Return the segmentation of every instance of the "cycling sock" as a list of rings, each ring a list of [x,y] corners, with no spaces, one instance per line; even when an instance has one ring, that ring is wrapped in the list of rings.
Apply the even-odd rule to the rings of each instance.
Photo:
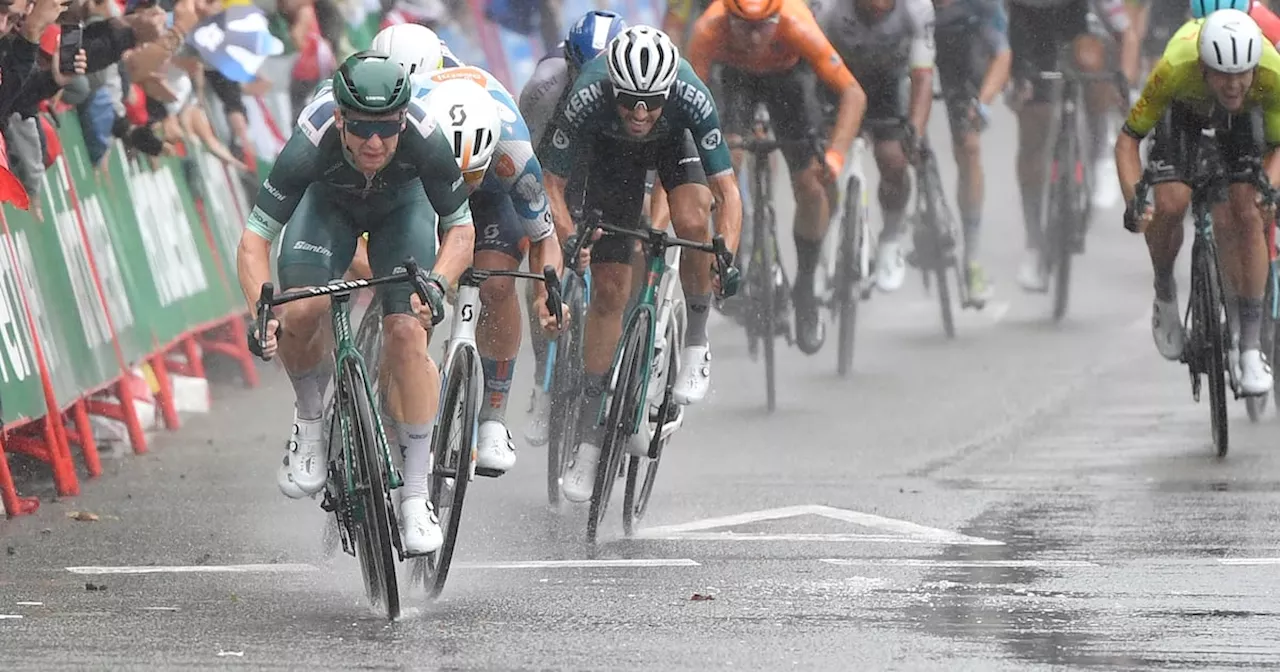
[[[980,234],[981,212],[966,212],[962,211],[961,216],[964,240],[964,254],[967,261],[971,263],[976,258],[980,243]]]
[[[1035,189],[1029,194],[1024,190],[1022,201],[1027,242],[1028,249],[1039,250],[1041,242],[1041,189]]]
[[[404,458],[404,490],[403,497],[429,497],[429,486],[431,451],[432,422],[422,424],[397,423],[401,450]]]
[[[691,346],[708,345],[707,324],[712,297],[710,293],[705,294],[692,295],[686,296],[687,318],[687,328],[685,336],[685,346]]]
[[[797,272],[795,284],[796,288],[803,288],[812,291],[813,281],[822,242],[807,240],[796,236],[794,240],[797,252]]]
[[[905,215],[905,209],[891,211],[886,209],[883,211],[884,225],[881,232],[881,240],[896,240],[902,235],[904,226],[903,222]]]
[[[1172,270],[1162,271],[1157,270],[1154,275],[1154,288],[1157,300],[1164,302],[1172,302],[1176,300],[1177,296],[1176,282]]]
[[[603,440],[604,426],[596,424],[598,415],[609,377],[609,373],[599,374],[584,373],[578,431],[579,442],[590,443],[599,447]]]
[[[1237,297],[1240,325],[1240,350],[1243,351],[1260,348],[1260,335],[1262,316],[1262,298],[1253,298]]]
[[[482,356],[481,361],[485,379],[486,402],[479,411],[479,422],[494,421],[504,422],[507,402],[514,370],[514,359],[504,360],[497,360]]]
[[[531,346],[534,356],[535,369],[534,386],[540,388],[544,379],[546,372],[547,362],[549,355],[549,341],[544,338],[539,332],[541,328],[540,324],[535,323],[531,325],[535,331],[531,332]]]
[[[289,377],[294,389],[296,398],[295,406],[299,420],[318,420],[322,418],[324,413],[324,394],[332,376],[332,364],[326,360],[312,369],[298,374],[288,373]]]

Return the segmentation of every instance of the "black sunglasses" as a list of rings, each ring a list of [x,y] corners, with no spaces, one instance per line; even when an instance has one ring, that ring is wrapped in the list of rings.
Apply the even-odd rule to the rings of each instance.
[[[390,120],[372,120],[346,119],[344,123],[345,130],[358,137],[367,140],[375,136],[386,138],[394,137],[400,134],[403,124],[403,119],[398,118]]]
[[[615,89],[615,99],[617,104],[629,110],[634,110],[642,105],[649,110],[659,109],[663,107],[667,99],[667,93],[641,94],[618,90]]]

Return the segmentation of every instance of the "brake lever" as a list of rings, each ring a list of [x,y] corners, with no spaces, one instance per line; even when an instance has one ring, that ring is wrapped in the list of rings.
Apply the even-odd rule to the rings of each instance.
[[[427,279],[423,274],[421,268],[413,257],[405,257],[403,264],[406,275],[419,299],[423,305],[429,304]]]
[[[543,278],[547,293],[546,304],[550,312],[555,318],[557,326],[561,326],[563,322],[562,299],[562,290],[560,280],[554,267],[550,265],[546,265],[543,270]]]
[[[266,333],[268,324],[274,317],[272,309],[272,302],[274,298],[274,287],[272,283],[267,282],[262,285],[259,298],[256,304],[255,328],[254,333],[250,334],[251,345],[256,346],[253,353],[264,361],[270,361],[271,358],[264,355],[267,337]]]

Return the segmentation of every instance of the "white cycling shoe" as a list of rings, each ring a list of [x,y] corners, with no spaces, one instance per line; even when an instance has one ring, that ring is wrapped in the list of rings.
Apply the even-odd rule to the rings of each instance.
[[[293,428],[283,461],[277,472],[277,483],[282,493],[291,498],[298,499],[313,495],[324,489],[327,479],[327,464],[324,440],[324,419],[310,420],[300,420],[295,412]]]
[[[600,448],[592,444],[583,442],[579,445],[571,462],[566,470],[562,480],[562,493],[569,502],[580,503],[589,501],[593,493]]]
[[[535,386],[532,393],[531,407],[525,432],[525,438],[531,446],[539,446],[546,445],[549,439],[549,418],[551,402],[551,395],[540,388]]]
[[[906,273],[906,265],[901,238],[881,238],[875,260],[875,281],[877,288],[883,292],[892,292],[901,288],[905,281]]]
[[[477,473],[486,476],[499,476],[513,467],[516,462],[516,455],[512,435],[502,422],[494,420],[489,420],[480,424],[477,439],[477,460],[476,467]]]
[[[1039,252],[1034,250],[1029,250],[1020,265],[1016,277],[1017,282],[1024,291],[1038,293],[1042,293],[1048,291],[1049,277],[1041,263]]]
[[[1152,321],[1152,333],[1157,349],[1164,358],[1171,361],[1177,361],[1181,358],[1185,344],[1185,335],[1177,301],[1163,301],[1156,299],[1153,304]]]
[[[1252,349],[1240,352],[1239,363],[1239,380],[1242,393],[1249,396],[1255,396],[1264,395],[1270,392],[1273,386],[1273,376],[1270,368],[1263,359],[1260,350]]]
[[[672,392],[675,402],[682,405],[688,405],[696,403],[704,399],[709,390],[710,384],[710,365],[711,357],[709,345],[692,345],[684,347],[681,353],[681,365],[678,378]]]
[[[424,555],[438,550],[443,545],[443,534],[437,517],[433,509],[425,497],[405,497],[401,503],[401,517],[402,539],[407,555]]]

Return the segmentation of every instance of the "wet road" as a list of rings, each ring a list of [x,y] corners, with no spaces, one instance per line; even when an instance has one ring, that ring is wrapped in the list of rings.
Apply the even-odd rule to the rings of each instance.
[[[963,313],[955,342],[943,338],[935,304],[913,277],[898,295],[875,297],[862,314],[854,378],[836,379],[833,346],[813,358],[782,351],[778,412],[764,415],[761,366],[749,362],[740,331],[716,318],[714,393],[688,420],[668,453],[642,538],[622,541],[616,505],[607,543],[594,556],[582,543],[585,512],[545,510],[542,451],[524,448],[516,470],[496,482],[482,478],[470,492],[456,571],[439,603],[410,598],[410,614],[390,625],[370,612],[361,594],[356,563],[345,556],[328,563],[320,551],[324,517],[316,504],[282,499],[272,479],[291,404],[287,380],[277,372],[256,392],[219,385],[214,414],[193,418],[146,456],[108,460],[109,476],[85,486],[82,497],[44,504],[37,515],[0,524],[0,668],[7,670],[117,667],[388,668],[468,670],[634,669],[1029,670],[1069,667],[1221,669],[1280,666],[1280,620],[1277,616],[1280,458],[1274,449],[1275,419],[1250,426],[1241,405],[1231,408],[1233,451],[1224,462],[1211,457],[1206,406],[1191,402],[1185,371],[1160,361],[1149,336],[1149,273],[1142,242],[1120,230],[1117,209],[1100,215],[1076,272],[1071,315],[1062,325],[1049,322],[1049,298],[1022,294],[1012,281],[1023,239],[1012,173],[1012,120],[1003,112],[987,137],[989,197],[984,250],[1000,296],[981,313]],[[531,369],[528,357],[520,363],[510,417],[519,436]],[[78,522],[65,516],[80,509],[98,513],[98,522]],[[154,573],[116,574],[121,567],[149,568]]]

